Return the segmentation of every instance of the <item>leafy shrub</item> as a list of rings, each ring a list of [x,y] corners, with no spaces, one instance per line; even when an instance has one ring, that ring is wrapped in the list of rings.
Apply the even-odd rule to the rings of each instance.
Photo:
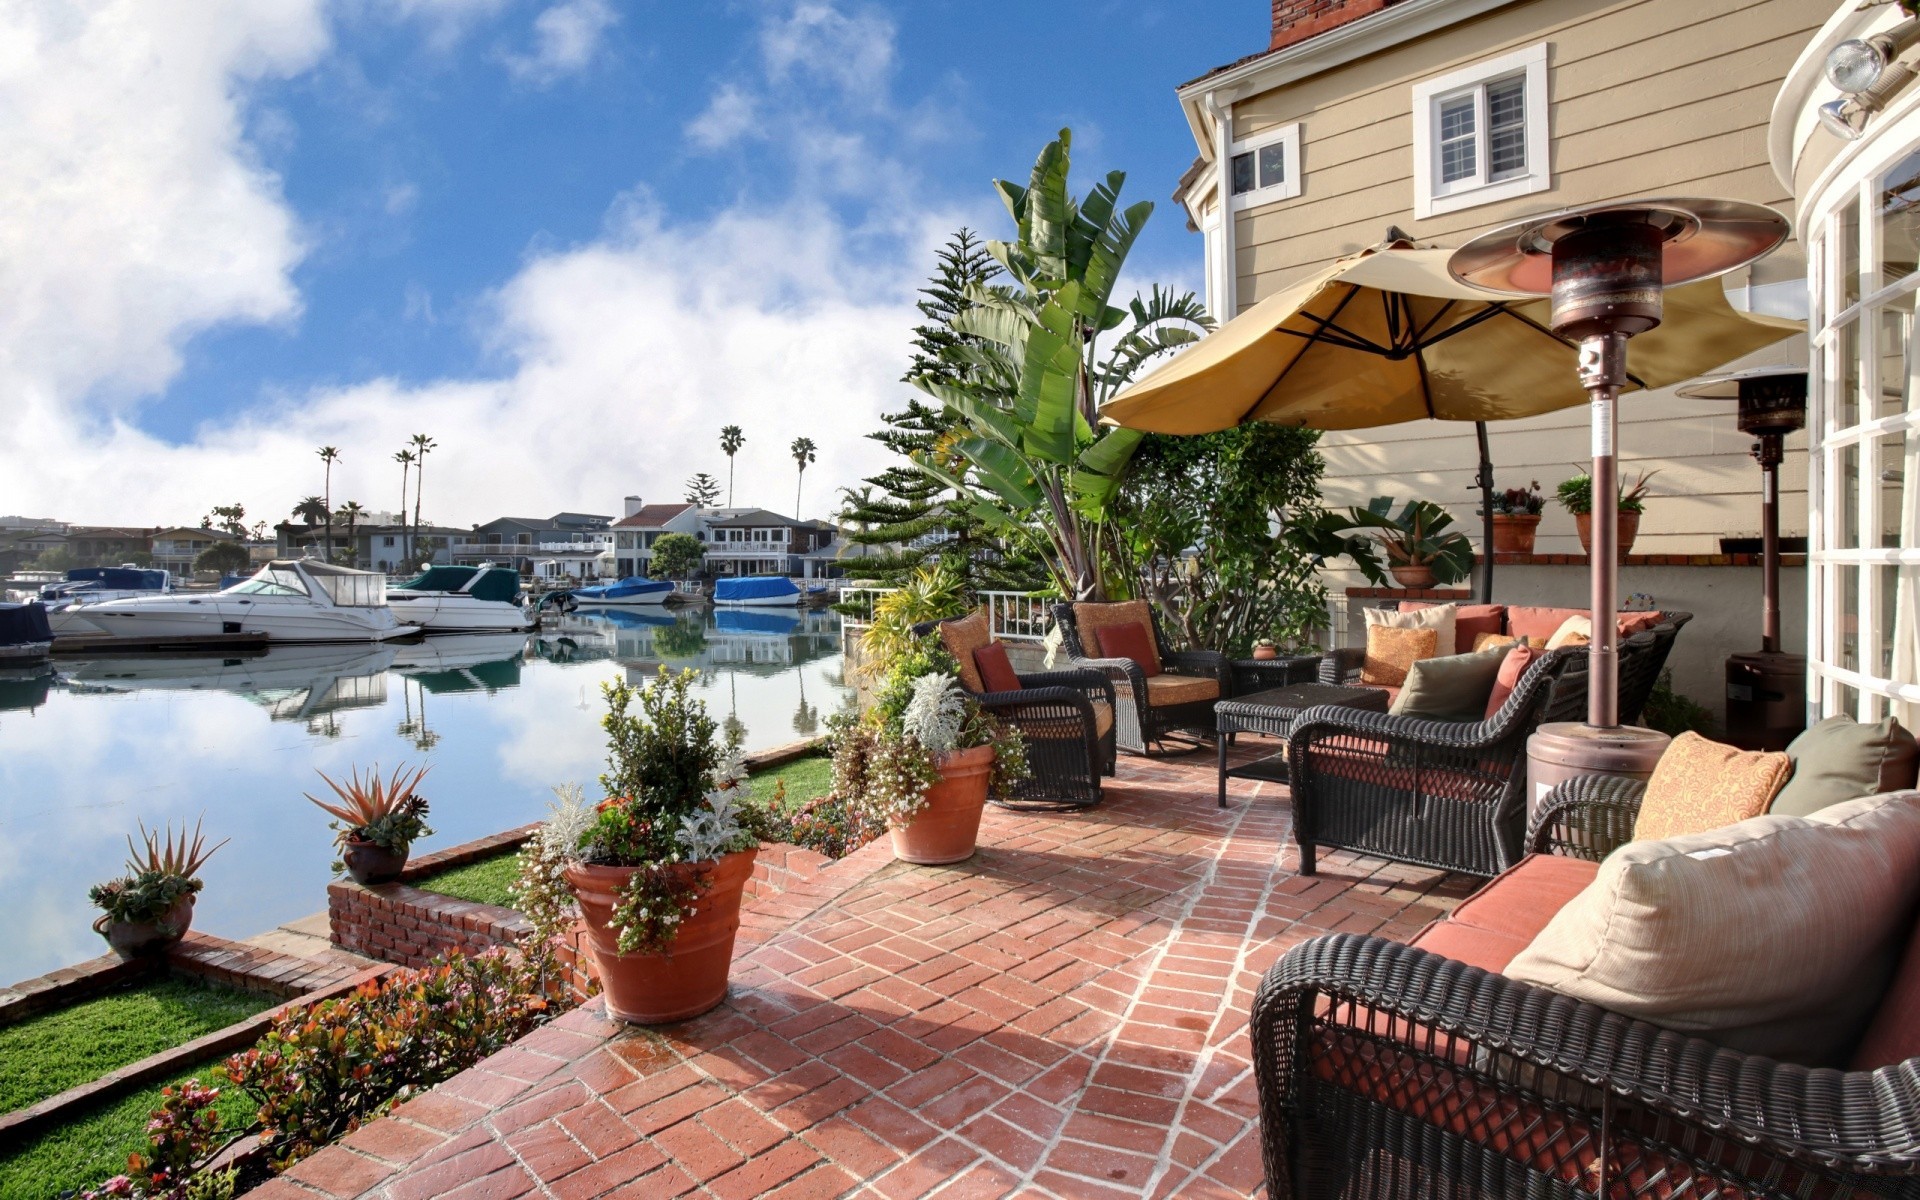
[[[1648,727],[1673,736],[1689,731],[1711,737],[1717,730],[1717,723],[1710,709],[1672,689],[1672,670],[1665,670],[1659,677],[1647,700],[1642,717]]]

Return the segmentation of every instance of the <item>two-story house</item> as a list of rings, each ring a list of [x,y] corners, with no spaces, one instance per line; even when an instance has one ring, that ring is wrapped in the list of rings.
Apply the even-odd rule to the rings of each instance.
[[[602,515],[562,512],[547,518],[504,517],[477,526],[452,540],[451,555],[454,564],[494,563],[512,567],[523,575],[533,575],[540,563],[552,564],[545,573],[595,579],[612,573],[614,537],[610,527],[614,518]]]
[[[718,576],[771,575],[801,576],[807,573],[805,556],[830,544],[839,534],[831,523],[788,518],[763,509],[714,509],[703,514],[707,573]]]
[[[701,538],[705,530],[701,522],[702,510],[687,502],[645,504],[639,496],[627,496],[625,500],[625,516],[613,523],[615,566],[615,574],[620,577],[651,576],[652,547],[666,533],[681,532]]]
[[[355,552],[353,561],[359,568],[390,573],[403,573],[411,562],[428,553],[433,564],[450,564],[454,539],[469,537],[470,530],[429,525],[415,528],[391,513],[377,512],[350,527],[343,521],[336,521],[329,532],[328,526],[284,522],[276,527],[276,556],[325,558],[329,539],[337,556],[351,543]]]
[[[71,526],[67,530],[67,549],[82,564],[116,566],[150,554],[153,529],[144,527]]]
[[[193,564],[200,554],[214,545],[222,542],[243,543],[242,539],[227,531],[200,527],[175,527],[156,531],[151,537],[152,566],[188,577],[193,573]]]

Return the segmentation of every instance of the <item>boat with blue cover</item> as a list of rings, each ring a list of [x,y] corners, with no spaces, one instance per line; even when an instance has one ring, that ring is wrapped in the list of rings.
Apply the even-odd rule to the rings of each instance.
[[[716,582],[714,601],[716,605],[736,607],[796,607],[800,602],[802,593],[791,579],[781,576],[724,578]]]
[[[648,579],[643,577],[627,577],[616,582],[572,589],[568,597],[575,608],[591,608],[661,605],[675,594],[675,585],[669,581]]]
[[[39,601],[0,604],[0,666],[17,667],[44,662],[50,655],[53,637],[44,607]]]
[[[429,633],[458,632],[512,632],[528,630],[535,622],[521,605],[521,580],[516,572],[508,568],[484,564],[480,566],[432,566],[415,579],[388,587],[387,600],[400,622],[417,625]]]

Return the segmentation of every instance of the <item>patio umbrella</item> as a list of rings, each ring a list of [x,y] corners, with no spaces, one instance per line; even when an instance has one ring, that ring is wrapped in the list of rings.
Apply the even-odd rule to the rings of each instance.
[[[1370,428],[1426,418],[1476,422],[1486,550],[1480,589],[1482,602],[1491,600],[1492,471],[1485,422],[1533,416],[1589,403],[1576,374],[1577,344],[1550,331],[1548,298],[1502,298],[1455,281],[1446,269],[1452,250],[1417,248],[1397,237],[1333,265],[1255,305],[1102,407],[1104,421],[1150,432],[1191,435],[1221,430],[1252,420],[1327,430]],[[1630,385],[1651,389],[1679,383],[1802,330],[1800,322],[1736,312],[1716,279],[1667,291],[1664,322],[1633,340]]]

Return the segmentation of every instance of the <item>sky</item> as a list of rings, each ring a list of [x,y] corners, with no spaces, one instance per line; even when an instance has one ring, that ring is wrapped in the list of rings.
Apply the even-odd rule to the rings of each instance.
[[[1200,286],[1200,243],[1169,194],[1196,151],[1172,90],[1178,83],[1266,45],[1265,0],[1034,4],[1027,0],[705,0],[194,0],[0,0],[0,512],[132,526],[195,523],[215,504],[244,503],[250,519],[278,520],[323,485],[317,446],[338,446],[331,495],[379,511],[400,503],[398,452],[416,432],[436,439],[425,470],[425,519],[454,526],[568,510],[619,515],[622,496],[674,501],[695,471],[726,478],[719,427],[743,427],[733,500],[792,512],[797,479],[788,444],[805,435],[820,447],[800,504],[809,517],[834,510],[838,490],[885,465],[885,452],[862,436],[903,401],[915,298],[941,241],[958,226],[1011,236],[990,181],[1025,178],[1042,145],[1062,126],[1073,128],[1075,191],[1113,168],[1129,172],[1124,197],[1157,202],[1123,285]]]

